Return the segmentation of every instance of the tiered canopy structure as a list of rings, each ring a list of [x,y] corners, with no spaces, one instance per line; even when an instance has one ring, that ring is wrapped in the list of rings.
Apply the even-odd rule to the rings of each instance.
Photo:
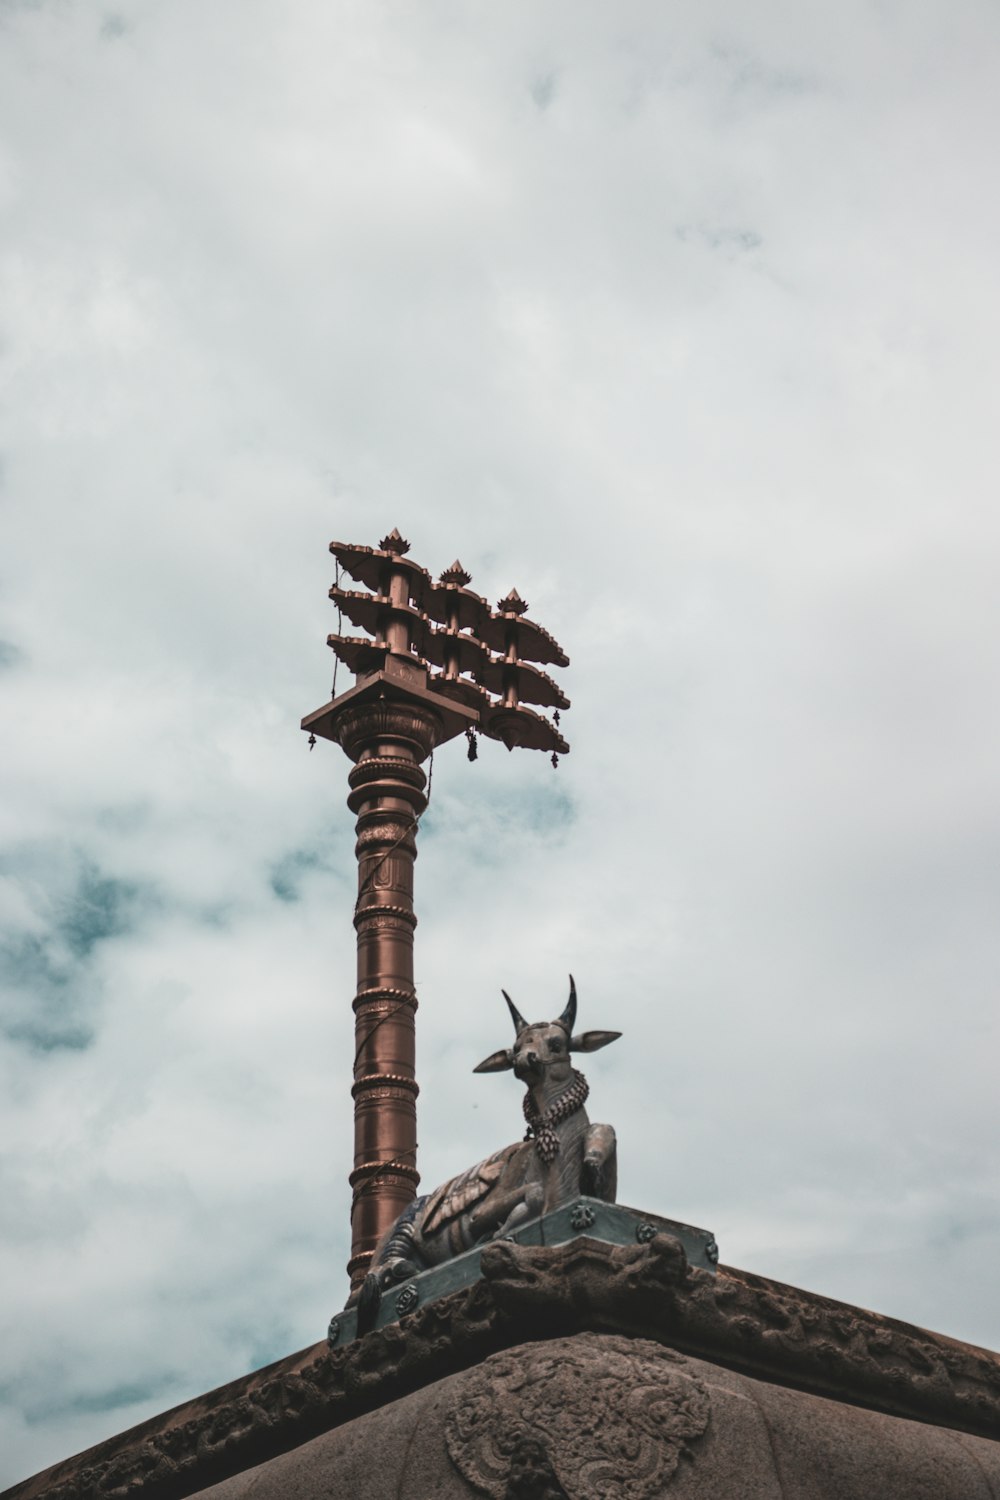
[[[570,749],[559,728],[559,715],[570,703],[544,666],[568,666],[567,654],[545,629],[526,617],[527,605],[513,589],[494,609],[468,586],[472,579],[457,560],[435,580],[407,555],[410,544],[394,529],[376,548],[334,541],[329,545],[339,567],[330,595],[341,617],[368,634],[332,633],[327,640],[339,660],[356,675],[356,685],[301,721],[306,732],[339,743],[353,762],[348,805],[357,817],[358,896],[354,916],[357,938],[356,1049],[353,1086],[355,1126],[350,1274],[353,1288],[362,1280],[378,1240],[415,1195],[419,1179],[416,1167],[415,989],[413,978],[413,869],[418,821],[427,804],[423,763],[436,747],[463,733],[469,737],[469,758],[476,758],[476,734],[550,755],[554,766]],[[362,588],[342,587],[341,572]],[[552,720],[536,709],[553,710]]]
[[[340,614],[369,635],[330,634],[328,642],[341,662],[356,674],[359,688],[370,689],[377,681],[435,695],[445,731],[438,744],[469,727],[513,747],[537,749],[560,756],[570,750],[558,727],[558,715],[571,705],[561,689],[542,666],[567,667],[569,658],[548,631],[525,616],[528,606],[514,589],[492,610],[485,599],[468,588],[471,577],[457,560],[434,581],[430,573],[406,556],[410,545],[395,529],[375,548],[334,541],[329,546],[341,570],[365,588],[353,591],[336,584],[328,591]],[[345,699],[338,698],[302,722],[314,734],[339,741],[336,711]],[[555,724],[527,704],[556,710]]]

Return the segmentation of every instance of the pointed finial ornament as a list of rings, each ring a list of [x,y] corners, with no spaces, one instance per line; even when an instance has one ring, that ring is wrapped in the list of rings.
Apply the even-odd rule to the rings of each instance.
[[[440,582],[444,584],[456,584],[461,587],[465,587],[471,580],[472,575],[465,570],[457,558],[449,567],[440,574]]]
[[[527,602],[521,599],[516,589],[512,588],[508,595],[496,605],[501,614],[520,616],[526,612],[529,606]]]
[[[398,555],[402,555],[409,551],[410,543],[402,537],[398,529],[394,527],[390,533],[379,541],[380,550],[392,552]]]

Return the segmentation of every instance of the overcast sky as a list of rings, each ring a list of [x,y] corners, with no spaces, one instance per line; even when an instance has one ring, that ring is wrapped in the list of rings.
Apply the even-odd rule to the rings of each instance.
[[[620,1027],[624,1040],[587,1061],[591,1115],[618,1127],[622,1201],[714,1229],[725,1261],[996,1348],[1000,1342],[997,1060],[1000,862],[997,157],[1000,14],[989,0],[844,0],[843,4],[403,0],[147,0],[111,5],[0,0],[0,357],[3,369],[3,547],[0,562],[3,1000],[0,1480],[11,1482],[193,1394],[319,1339],[345,1295],[351,1137],[353,828],[340,749],[307,746],[297,721],[330,697],[331,537],[371,544],[396,524],[435,574],[459,556],[492,601],[514,584],[569,653],[570,755],[554,773],[544,757],[485,744],[475,766],[456,744],[438,753],[417,868],[421,1168],[428,1188],[521,1133],[520,1090],[509,1075],[472,1077],[473,1064],[509,1039],[501,984],[533,1020],[561,1010],[572,967],[585,1027]]]

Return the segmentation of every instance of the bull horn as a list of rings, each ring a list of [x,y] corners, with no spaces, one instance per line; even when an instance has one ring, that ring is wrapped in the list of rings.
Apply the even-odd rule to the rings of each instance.
[[[501,990],[514,1023],[516,1035],[519,1035],[529,1025],[517,1009],[505,990]]]
[[[568,1033],[572,1034],[575,1024],[577,1008],[577,998],[574,978],[571,973],[569,976],[570,986],[569,999],[558,1023],[564,1027]]]

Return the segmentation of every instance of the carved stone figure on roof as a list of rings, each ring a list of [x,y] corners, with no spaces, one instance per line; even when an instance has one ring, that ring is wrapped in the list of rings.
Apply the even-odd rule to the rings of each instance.
[[[490,1239],[506,1238],[523,1224],[582,1195],[614,1203],[617,1189],[616,1138],[611,1125],[591,1123],[584,1108],[590,1091],[586,1079],[572,1064],[572,1052],[593,1052],[619,1038],[619,1031],[574,1032],[578,997],[571,975],[569,1000],[557,1020],[529,1024],[503,990],[516,1031],[513,1046],[495,1051],[476,1067],[475,1072],[512,1071],[526,1087],[523,1109],[527,1129],[524,1139],[504,1147],[408,1206],[379,1243],[360,1293],[359,1318],[366,1321],[375,1313],[384,1288],[453,1258]]]

